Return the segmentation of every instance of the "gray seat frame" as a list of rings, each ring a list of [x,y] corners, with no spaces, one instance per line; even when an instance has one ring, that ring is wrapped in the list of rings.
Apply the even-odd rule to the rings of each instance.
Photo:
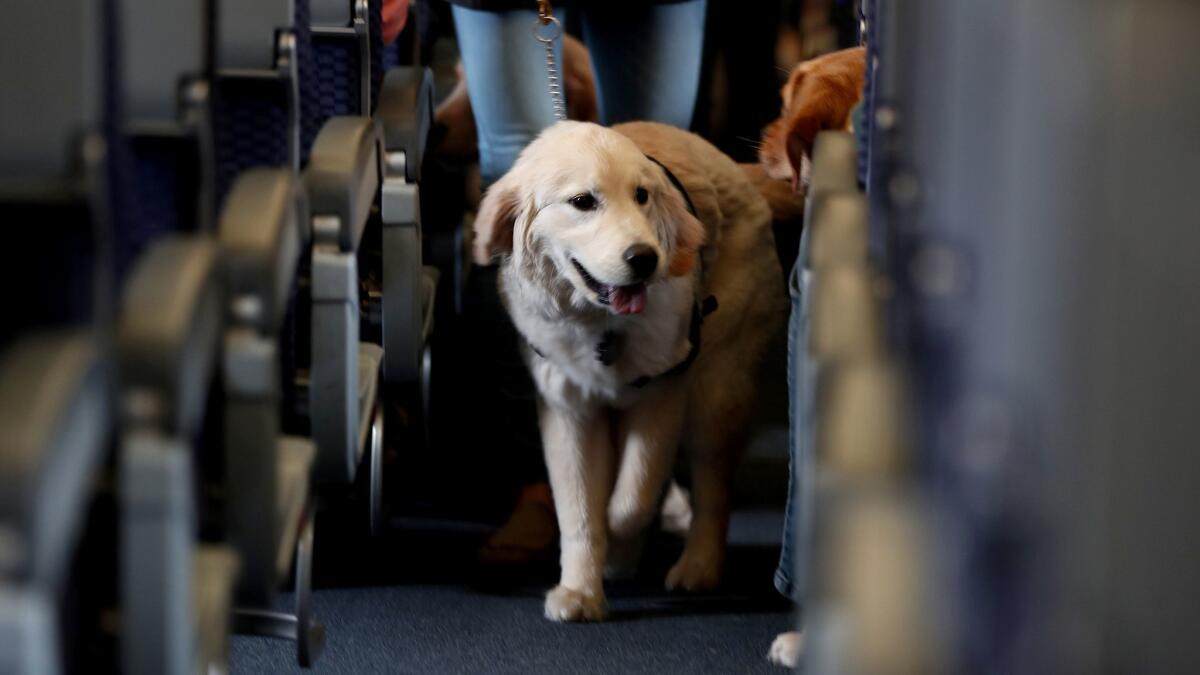
[[[324,627],[313,618],[310,608],[313,522],[311,515],[310,480],[316,449],[310,438],[282,435],[279,347],[282,326],[300,258],[312,237],[307,196],[299,177],[287,167],[251,169],[235,180],[220,218],[219,237],[227,289],[225,305],[229,323],[224,335],[225,437],[227,484],[227,526],[231,540],[246,559],[238,587],[240,606],[235,615],[236,631],[295,639],[300,663],[306,666],[315,661],[324,646]],[[271,611],[273,594],[287,574],[294,556],[296,568],[296,613],[288,614]]]
[[[312,357],[310,373],[309,405],[312,434],[319,450],[315,476],[321,482],[347,483],[354,482],[366,443],[366,421],[374,417],[376,387],[372,379],[377,378],[382,354],[378,347],[360,344],[360,305],[357,251],[380,186],[380,136],[375,122],[368,117],[332,117],[318,133],[304,177],[311,201],[313,238],[312,255]]]
[[[396,67],[385,74],[376,115],[384,134],[384,179],[381,194],[384,269],[383,292],[384,377],[387,384],[427,387],[429,353],[426,346],[432,329],[433,302],[436,285],[436,271],[426,271],[422,261],[422,230],[419,185],[427,137],[432,123],[432,75],[426,68]]]
[[[223,589],[228,598],[235,563],[228,553],[210,552],[207,561],[224,559],[227,564],[197,566],[198,555],[194,454],[192,440],[203,423],[208,395],[218,358],[222,320],[216,244],[206,237],[170,235],[152,244],[138,262],[123,295],[116,342],[121,376],[120,406],[123,425],[119,450],[122,544],[123,670],[130,673],[186,673],[224,663],[224,654],[202,654],[201,643],[219,643],[228,631],[227,617],[206,617],[206,624],[216,624],[218,636],[204,639],[199,635],[195,593],[196,584]]]

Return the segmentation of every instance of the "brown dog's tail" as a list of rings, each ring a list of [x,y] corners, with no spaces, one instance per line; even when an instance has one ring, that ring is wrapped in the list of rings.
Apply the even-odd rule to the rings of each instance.
[[[759,163],[739,165],[760,194],[765,198],[769,205],[774,219],[777,223],[786,224],[794,224],[797,229],[802,226],[804,210],[805,195],[803,186],[797,191],[793,190],[791,184],[786,181],[770,178]]]

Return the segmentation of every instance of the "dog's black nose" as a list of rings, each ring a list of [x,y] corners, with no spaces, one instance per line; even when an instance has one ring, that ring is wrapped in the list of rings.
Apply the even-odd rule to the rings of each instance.
[[[646,244],[636,244],[629,247],[624,253],[624,258],[639,282],[649,277],[655,272],[659,258],[652,247]]]

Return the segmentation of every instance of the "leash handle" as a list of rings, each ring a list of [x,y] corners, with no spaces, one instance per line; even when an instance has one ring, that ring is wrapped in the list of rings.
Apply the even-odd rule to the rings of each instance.
[[[554,53],[554,42],[562,36],[562,25],[554,15],[549,0],[538,0],[538,17],[533,27],[533,34],[536,40],[544,46],[546,53],[547,75],[548,88],[555,117],[559,120],[567,120],[567,115],[559,73]]]

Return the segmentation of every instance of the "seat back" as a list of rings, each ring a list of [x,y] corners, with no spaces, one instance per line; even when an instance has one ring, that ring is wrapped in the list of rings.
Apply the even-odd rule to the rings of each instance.
[[[120,101],[116,95],[115,47],[109,35],[113,29],[110,3],[57,1],[42,3],[22,3],[6,9],[6,19],[0,27],[0,80],[5,83],[5,105],[0,106],[0,219],[21,233],[0,250],[0,284],[9,318],[0,328],[0,345],[24,328],[48,325],[79,324],[96,318],[103,324],[112,313],[111,257],[107,234],[111,225],[111,207],[121,199],[120,145],[115,128]],[[48,50],[45,43],[45,35],[61,36],[62,44]]]
[[[152,240],[172,232],[210,232],[214,197],[214,174],[210,98],[212,54],[211,3],[194,0],[129,0],[121,3],[120,11],[123,54],[124,104],[125,118],[121,129],[128,140],[128,155],[132,176],[131,187],[136,193],[116,233],[116,254],[119,280],[140,253]]]
[[[310,0],[310,16],[315,79],[312,91],[317,100],[318,127],[333,115],[369,115],[373,99],[372,87],[371,8],[367,0]]]
[[[222,201],[238,174],[252,167],[289,165],[297,171],[302,166],[317,129],[316,98],[300,94],[303,83],[313,82],[313,67],[308,0],[217,0],[215,115],[216,162],[218,202]]]

